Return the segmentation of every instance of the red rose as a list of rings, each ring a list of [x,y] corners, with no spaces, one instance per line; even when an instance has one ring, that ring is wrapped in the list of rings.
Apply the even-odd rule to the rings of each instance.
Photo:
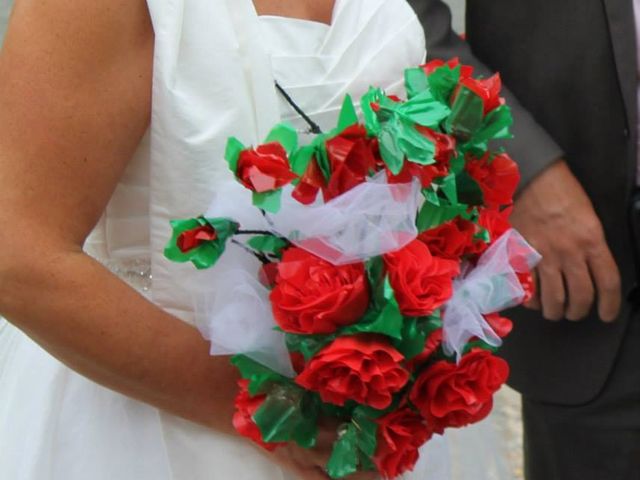
[[[267,443],[262,440],[262,435],[258,427],[253,420],[253,416],[261,406],[267,395],[258,395],[251,397],[248,391],[249,380],[240,380],[238,383],[240,390],[235,400],[235,405],[236,411],[233,417],[233,423],[234,427],[239,434],[249,439],[269,451],[272,451],[283,444],[280,443]]]
[[[463,357],[459,364],[442,361],[437,362],[426,369],[417,379],[410,393],[410,400],[419,410],[434,431],[440,433],[447,427],[460,427],[483,420],[490,412],[493,405],[493,395],[507,380],[509,373],[509,366],[503,359],[496,357],[486,350],[476,349]]]
[[[520,175],[517,164],[506,154],[501,154],[493,156],[489,153],[480,159],[469,157],[465,167],[468,173],[478,184],[483,194],[484,204],[491,208],[498,208],[498,207],[511,204],[513,200],[513,196],[520,181]]]
[[[416,317],[430,315],[435,310],[444,304],[452,295],[452,279],[459,274],[459,262],[440,258],[432,256],[427,246],[419,240],[415,240],[400,250],[384,255],[384,262],[389,274],[389,279],[402,313],[407,316]]]
[[[236,174],[245,187],[257,193],[264,193],[278,189],[289,183],[297,177],[290,169],[286,151],[278,142],[273,142],[261,145],[254,149],[247,149],[242,151],[239,156]]]
[[[512,207],[502,210],[487,208],[480,208],[479,224],[489,232],[491,243],[495,242],[500,236],[508,231],[511,227],[509,220],[509,217],[512,211]]]
[[[198,247],[203,243],[209,241],[213,241],[217,239],[217,234],[215,229],[209,225],[201,226],[182,232],[177,239],[177,245],[182,253],[186,253]]]
[[[360,125],[355,125],[347,128],[336,136],[326,141],[326,149],[331,171],[331,176],[327,185],[323,190],[323,197],[326,202],[350,190],[356,186],[364,182],[368,175],[375,170],[380,160],[377,139],[368,137],[365,127]]]
[[[405,358],[387,342],[371,335],[341,336],[324,348],[311,359],[303,372],[295,379],[298,384],[309,390],[318,392],[324,402],[342,406],[349,400],[378,409],[385,409],[391,404],[393,395],[405,386],[409,378],[409,372],[400,365]]]
[[[377,420],[378,426],[376,451],[373,460],[380,474],[385,478],[395,478],[405,472],[412,471],[419,457],[418,449],[431,438],[432,433],[421,416],[408,408],[404,408],[392,412]]]
[[[482,99],[484,107],[484,112],[485,116],[489,112],[495,109],[504,103],[504,101],[500,96],[500,92],[502,87],[500,75],[496,74],[486,79],[476,79],[469,77],[460,79],[460,85],[465,87],[472,91]]]
[[[331,264],[302,249],[294,247],[285,251],[281,262],[277,263],[276,285],[270,295],[274,317],[279,326],[286,332],[298,334],[324,334],[331,333],[344,326],[352,324],[363,316],[369,306],[369,288],[364,265],[359,263],[337,266]]]
[[[423,69],[427,75],[431,74],[437,69],[445,65],[446,65],[453,69],[459,65],[461,65],[461,78],[469,78],[473,73],[473,67],[471,66],[461,64],[458,57],[456,57],[446,62],[442,60],[438,59],[433,60],[422,66]]]
[[[485,319],[490,326],[497,335],[502,338],[506,337],[512,331],[513,327],[513,322],[509,318],[502,316],[498,313],[493,313],[484,315]]]
[[[472,222],[458,218],[434,228],[425,231],[420,234],[418,239],[426,245],[431,253],[436,256],[442,258],[459,261],[463,255],[474,252],[478,249],[473,247],[476,242],[474,239],[476,232],[476,226]]]
[[[428,361],[441,345],[443,338],[443,331],[441,327],[430,334],[425,343],[424,350],[419,354],[408,361],[407,366],[408,370],[414,370],[421,365]]]

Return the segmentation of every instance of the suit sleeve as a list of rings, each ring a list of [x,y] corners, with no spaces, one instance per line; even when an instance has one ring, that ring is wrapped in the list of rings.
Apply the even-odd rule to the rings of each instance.
[[[553,162],[564,155],[563,151],[544,129],[538,124],[532,116],[518,101],[506,87],[503,94],[512,110],[514,121],[512,131],[514,135],[514,139],[501,143],[519,165],[522,177],[520,189],[527,185],[532,179]],[[458,56],[463,63],[473,66],[476,73],[486,76],[492,75],[492,71],[474,56],[468,43],[453,31],[451,21],[452,17],[449,7],[442,0],[408,0],[414,9],[424,28],[426,35],[427,51],[428,59],[440,58],[444,60]]]

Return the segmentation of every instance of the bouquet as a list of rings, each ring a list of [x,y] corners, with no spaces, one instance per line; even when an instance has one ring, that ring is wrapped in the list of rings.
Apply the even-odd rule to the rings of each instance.
[[[350,97],[346,97],[335,130],[317,133],[308,145],[298,145],[298,134],[288,123],[275,126],[262,145],[247,147],[239,139],[229,138],[225,157],[238,182],[252,192],[253,205],[260,210],[265,229],[246,229],[234,218],[204,216],[172,221],[173,235],[164,254],[175,262],[192,262],[199,270],[213,267],[231,242],[260,260],[254,279],[263,289],[264,315],[249,316],[249,322],[255,322],[258,343],[269,343],[268,349],[235,342],[234,347],[216,353],[236,353],[232,360],[243,378],[239,383],[234,424],[238,432],[270,451],[287,442],[313,448],[320,419],[329,417],[339,424],[327,471],[331,478],[342,478],[359,470],[377,470],[384,478],[395,478],[416,465],[420,448],[435,434],[483,420],[491,412],[493,395],[507,380],[509,368],[504,360],[494,355],[512,325],[499,311],[521,303],[533,293],[530,271],[540,257],[510,226],[508,218],[519,177],[517,165],[504,151],[490,149],[491,140],[508,138],[512,115],[500,96],[500,77],[473,78],[472,69],[454,60],[438,61],[405,70],[406,100],[372,87],[361,99],[361,119]],[[212,328],[211,339],[223,344],[229,329],[233,329],[236,318],[220,317]],[[254,323],[238,335],[250,336]]]

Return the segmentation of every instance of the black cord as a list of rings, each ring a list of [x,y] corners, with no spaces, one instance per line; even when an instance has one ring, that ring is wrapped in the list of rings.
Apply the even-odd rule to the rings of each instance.
[[[246,252],[252,255],[258,259],[261,263],[266,264],[271,263],[271,262],[265,255],[255,251],[251,249],[237,240],[233,239],[231,243],[236,245],[243,249]]]
[[[317,134],[322,134],[322,131],[318,124],[315,123],[295,102],[279,83],[276,80],[275,85],[277,89],[287,102],[306,122],[310,127],[310,133]]]

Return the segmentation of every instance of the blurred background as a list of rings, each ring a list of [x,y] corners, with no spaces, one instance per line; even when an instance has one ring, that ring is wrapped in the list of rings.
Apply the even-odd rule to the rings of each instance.
[[[466,0],[445,0],[450,6],[452,10],[453,14],[453,25],[455,30],[460,33],[463,33],[464,29],[464,11]]]

